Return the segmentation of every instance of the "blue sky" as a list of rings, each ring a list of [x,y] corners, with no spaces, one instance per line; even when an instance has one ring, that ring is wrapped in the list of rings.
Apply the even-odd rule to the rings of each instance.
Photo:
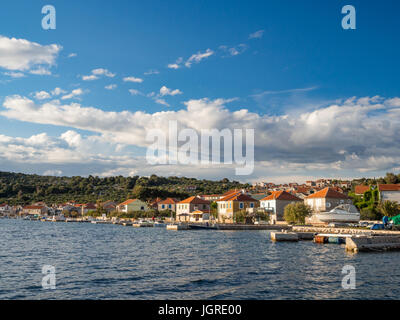
[[[378,175],[400,167],[396,131],[398,127],[396,98],[400,96],[398,82],[400,71],[399,55],[400,5],[393,1],[114,1],[85,1],[79,4],[68,1],[6,1],[0,13],[0,35],[8,46],[0,48],[0,110],[1,160],[2,170],[69,175],[152,174],[168,175],[172,174],[211,178],[227,177],[242,180],[300,180],[320,176],[357,177]],[[252,176],[245,178],[236,177],[232,168],[215,168],[149,167],[140,162],[146,146],[133,132],[131,144],[109,127],[118,128],[118,116],[112,124],[109,112],[145,113],[143,120],[151,122],[157,112],[172,112],[172,116],[190,126],[190,114],[183,116],[179,111],[206,98],[211,111],[200,116],[214,120],[213,108],[226,110],[225,120],[244,108],[249,114],[262,118],[256,125],[256,170]],[[23,108],[16,96],[34,101],[36,109],[46,103],[57,105],[79,104],[82,109],[90,107],[105,112],[84,122],[84,117],[75,119],[67,112],[60,116],[71,120],[64,123]],[[13,55],[21,47],[11,48],[12,38],[38,44],[46,56],[46,46],[57,45],[56,53],[46,57],[46,63],[15,66],[13,59],[28,59],[23,52]],[[347,4],[354,5],[357,15],[357,30],[343,30],[341,26],[341,8]],[[57,30],[43,30],[41,26],[41,8],[50,3],[56,8]],[[325,134],[319,135],[321,120],[316,120],[322,113],[327,120]],[[294,120],[273,125],[268,125],[274,118]],[[232,124],[210,121],[219,129]],[[37,98],[37,92],[48,93],[48,97]],[[332,152],[324,149],[333,144],[336,149]],[[48,160],[48,153],[61,155]],[[216,99],[225,99],[222,105],[215,103]],[[60,88],[62,93],[52,94],[55,88]],[[293,145],[281,147],[288,139]],[[34,70],[46,70],[40,75]],[[76,154],[87,154],[80,159]],[[379,136],[372,141],[370,135]]]

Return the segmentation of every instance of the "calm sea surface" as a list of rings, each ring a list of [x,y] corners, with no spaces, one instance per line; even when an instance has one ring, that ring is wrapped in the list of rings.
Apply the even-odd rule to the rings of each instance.
[[[400,252],[364,254],[348,254],[341,245],[320,245],[310,242],[288,243],[271,243],[268,231],[186,231],[174,232],[159,228],[137,228],[114,225],[99,225],[80,223],[55,223],[0,219],[0,299],[362,299],[392,299],[400,297]],[[356,268],[357,290],[345,290],[341,288],[342,267],[349,264]],[[42,265],[53,265],[56,269],[56,290],[43,290],[42,285]]]

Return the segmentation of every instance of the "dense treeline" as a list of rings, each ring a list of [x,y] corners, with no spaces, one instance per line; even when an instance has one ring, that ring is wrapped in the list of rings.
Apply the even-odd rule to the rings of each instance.
[[[177,177],[159,177],[155,175],[148,177],[138,177],[140,176],[128,177],[118,176],[101,178],[96,176],[82,177],[78,176],[70,177],[63,177],[32,175],[17,173],[0,172],[0,203],[6,202],[12,205],[20,205],[43,201],[48,204],[61,203],[73,200],[82,203],[110,200],[118,202],[122,202],[128,198],[139,198],[147,201],[158,197],[162,198],[171,197],[179,198],[183,199],[191,195],[221,193],[233,188],[245,188],[250,186],[235,181],[231,181],[224,179],[220,181],[202,180],[198,180],[193,178]]]

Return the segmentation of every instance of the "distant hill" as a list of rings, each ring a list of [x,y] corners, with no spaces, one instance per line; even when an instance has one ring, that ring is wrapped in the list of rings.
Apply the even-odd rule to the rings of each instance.
[[[21,205],[40,201],[44,201],[48,204],[61,203],[73,200],[80,203],[95,202],[98,200],[112,200],[120,203],[128,198],[139,198],[143,200],[147,200],[154,199],[158,197],[164,198],[168,197],[185,198],[191,195],[204,194],[218,194],[234,188],[245,188],[250,186],[226,179],[220,181],[202,180],[198,180],[193,178],[177,177],[160,177],[153,175],[150,177],[127,177],[119,176],[102,178],[93,176],[85,177],[76,176],[72,177],[66,177],[44,176],[28,174],[4,172],[0,172],[0,203],[6,202],[12,205],[20,204]]]

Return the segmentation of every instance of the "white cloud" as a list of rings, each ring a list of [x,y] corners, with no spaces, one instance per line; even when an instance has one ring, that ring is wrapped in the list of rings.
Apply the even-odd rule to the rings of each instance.
[[[71,99],[82,95],[85,92],[80,88],[72,90],[70,94],[62,96],[61,98],[62,100]]]
[[[172,96],[179,95],[183,93],[178,89],[172,90],[168,88],[165,86],[164,86],[160,88],[160,95],[163,96],[169,95]]]
[[[159,71],[155,69],[152,69],[146,72],[144,72],[144,75],[154,75],[159,74]]]
[[[116,76],[116,74],[111,72],[107,69],[102,68],[98,68],[92,70],[90,75],[86,75],[82,76],[82,80],[87,81],[91,81],[99,79],[100,76],[104,76],[107,77],[112,78]]]
[[[51,91],[51,94],[54,96],[58,96],[58,95],[66,93],[66,91],[58,87],[55,88],[55,89]]]
[[[168,66],[167,67],[171,69],[178,69],[181,67],[179,65],[174,63],[175,64],[168,64]]]
[[[62,172],[63,174],[62,170],[45,170],[47,171],[43,172],[43,175],[46,176],[62,176]]]
[[[112,84],[105,86],[105,89],[109,90],[113,90],[117,88],[117,85],[115,84]]]
[[[47,45],[43,45],[23,39],[9,38],[0,35],[0,67],[12,71],[29,71],[35,68],[44,66],[49,67],[54,66],[59,53],[62,49],[62,47],[55,44]]]
[[[249,35],[249,39],[258,39],[262,38],[265,31],[266,30],[259,30]]]
[[[179,69],[182,62],[183,62],[183,58],[181,57],[177,59],[175,63],[168,64],[167,67],[171,69]]]
[[[41,92],[36,92],[34,95],[35,98],[39,100],[42,100],[51,98],[51,96],[48,92],[44,91],[39,91]]]
[[[212,49],[207,49],[206,51],[202,53],[200,52],[197,53],[192,55],[185,63],[185,66],[189,68],[194,63],[198,63],[202,60],[207,58],[214,54],[214,51],[210,50]]]
[[[138,95],[142,93],[138,90],[134,89],[129,89],[130,94],[133,95]]]
[[[236,56],[241,54],[246,51],[247,47],[248,46],[244,44],[240,44],[234,47],[230,47],[223,45],[219,47],[219,49],[227,53],[228,56]]]
[[[97,75],[104,75],[104,76],[112,78],[115,77],[116,74],[109,71],[109,70],[103,68],[100,68],[92,70],[92,74]]]
[[[20,78],[25,77],[25,74],[21,72],[4,72],[4,75],[11,76],[9,77],[16,78]]]
[[[143,81],[143,79],[134,77],[132,76],[129,77],[124,77],[123,80],[125,82],[142,83]]]
[[[51,75],[51,73],[48,69],[41,67],[38,68],[30,71],[28,72],[35,75]]]
[[[142,147],[149,146],[145,138],[149,129],[158,129],[168,133],[168,120],[177,120],[179,128],[192,128],[198,131],[202,129],[220,129],[251,128],[255,130],[255,148],[256,164],[255,175],[263,176],[274,175],[304,176],[311,173],[316,176],[321,172],[336,172],[342,175],[357,173],[361,174],[391,169],[400,167],[400,138],[398,134],[400,127],[400,108],[389,105],[390,100],[378,97],[342,100],[337,103],[307,111],[298,111],[277,116],[263,115],[243,109],[232,111],[225,107],[229,100],[219,99],[214,100],[204,99],[186,101],[184,109],[149,113],[138,111],[107,112],[94,107],[84,107],[77,103],[63,105],[54,101],[38,104],[25,97],[17,96],[8,96],[5,100],[0,114],[8,118],[34,123],[49,124],[85,130],[100,134],[97,138],[91,138],[91,146],[101,142],[113,145],[132,145]],[[19,147],[12,146],[17,142],[8,137],[0,136],[0,143],[7,144],[12,148],[9,154],[20,159],[21,153],[17,152]],[[198,168],[184,168],[165,166],[165,170],[176,170],[184,174],[206,174]],[[77,144],[82,149],[88,142],[80,143],[76,134],[68,134],[68,139],[64,138],[70,148]],[[120,159],[113,161],[110,155],[108,159],[115,167],[135,168],[128,160],[122,167]],[[35,137],[31,143],[52,144],[43,137]],[[157,168],[141,168],[140,172],[149,172]],[[221,167],[218,172],[226,173],[229,167]],[[37,158],[33,150],[29,153],[29,157]],[[0,154],[5,154],[8,149],[0,149]],[[207,174],[216,172],[207,168]],[[74,144],[70,141],[78,141]]]
[[[158,98],[154,100],[157,104],[163,105],[169,107],[170,105],[163,99]]]
[[[68,56],[68,58],[72,58],[77,57],[77,54],[75,53],[70,53]]]
[[[87,81],[91,81],[99,79],[100,78],[95,75],[84,75],[86,76],[82,76],[82,80]]]

